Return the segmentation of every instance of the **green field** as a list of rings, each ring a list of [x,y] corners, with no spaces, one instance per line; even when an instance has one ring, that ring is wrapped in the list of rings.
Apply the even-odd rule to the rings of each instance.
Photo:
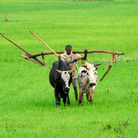
[[[112,68],[106,77],[101,82],[100,80],[112,59],[112,55],[108,54],[102,54],[98,53],[92,54],[88,54],[88,62],[93,63],[103,63],[98,69],[99,80],[94,95],[93,107],[91,106],[84,94],[84,102],[82,106],[79,106],[75,100],[75,96],[71,85],[70,95],[71,105],[64,107],[62,100],[60,107],[56,108],[54,95],[54,91],[49,82],[48,78],[50,70],[48,68],[35,64],[24,59],[19,55],[26,54],[1,36],[0,37],[0,138],[15,138],[24,137],[28,138],[41,137],[48,137],[53,138],[58,137],[65,138],[98,138],[96,137],[105,138],[107,137],[112,138],[122,137],[127,138],[134,138],[138,137],[138,67],[138,2],[135,0],[90,1],[56,1],[45,1],[31,0],[27,2],[24,0],[17,1],[17,0],[12,1],[10,0],[4,1],[0,0],[0,32],[27,51],[33,54],[41,52],[51,51],[39,41],[29,32],[30,30],[36,34],[55,51],[63,51],[68,44],[72,45],[73,50],[84,50],[85,48],[88,50],[105,50],[116,51],[125,53]],[[59,59],[54,55],[45,56],[45,63],[51,67],[53,62]],[[81,66],[81,61],[79,61],[78,66]]]

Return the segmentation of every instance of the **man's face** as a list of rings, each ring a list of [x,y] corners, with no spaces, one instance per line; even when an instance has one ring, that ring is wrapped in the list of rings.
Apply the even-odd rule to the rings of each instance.
[[[71,48],[67,48],[66,51],[69,56],[70,54],[72,49]]]

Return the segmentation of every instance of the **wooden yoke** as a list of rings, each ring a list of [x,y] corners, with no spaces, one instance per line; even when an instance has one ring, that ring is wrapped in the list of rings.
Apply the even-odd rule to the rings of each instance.
[[[30,58],[32,54],[31,54],[16,44],[5,36],[1,33],[0,34],[2,36],[10,42],[12,43],[20,49],[25,52],[25,55],[22,55],[20,56],[26,59],[39,65],[46,66],[47,68],[51,68],[49,66],[42,62],[39,58],[35,57],[32,57],[33,59]]]
[[[113,58],[112,61],[109,65],[109,66],[107,70],[103,76],[100,80],[101,82],[106,75],[106,73],[107,75],[113,65],[115,64],[113,63],[117,63],[116,62],[120,56],[120,55],[115,56],[115,52],[114,50],[112,54]]]

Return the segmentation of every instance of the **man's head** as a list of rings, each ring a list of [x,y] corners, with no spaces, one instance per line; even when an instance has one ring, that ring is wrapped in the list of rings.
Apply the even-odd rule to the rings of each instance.
[[[68,55],[70,55],[72,48],[72,46],[71,45],[67,45],[65,49]]]

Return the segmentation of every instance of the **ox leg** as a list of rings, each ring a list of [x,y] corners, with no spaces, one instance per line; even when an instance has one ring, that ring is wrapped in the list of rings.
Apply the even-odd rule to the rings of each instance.
[[[56,102],[56,107],[60,105],[60,97],[58,95],[58,91],[57,93],[56,89],[54,89],[55,98]]]
[[[67,95],[67,103],[69,106],[70,102],[69,95]]]
[[[86,93],[86,97],[89,102],[90,100],[89,99],[89,95],[90,94]]]
[[[79,100],[79,104],[81,104],[82,106],[83,100],[83,93],[80,89]]]
[[[91,106],[92,106],[93,98],[93,96],[90,97]]]
[[[94,93],[92,89],[90,92],[90,99],[91,105],[92,107],[93,99],[93,93]]]
[[[65,107],[66,105],[66,95],[63,99],[64,105]]]
[[[78,100],[78,93],[76,83],[76,79],[75,77],[72,81],[73,86],[75,94],[75,98],[77,102]]]

